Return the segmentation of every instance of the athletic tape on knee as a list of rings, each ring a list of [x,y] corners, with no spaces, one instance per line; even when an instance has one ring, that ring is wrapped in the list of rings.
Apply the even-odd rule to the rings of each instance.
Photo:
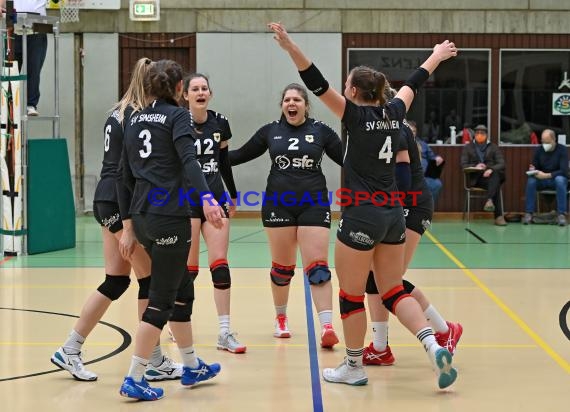
[[[415,287],[415,285],[408,281],[404,279],[403,282],[403,286],[405,291],[409,294],[411,294]]]
[[[369,294],[379,294],[375,280],[374,276],[374,272],[370,269],[369,274],[367,280],[366,289],[366,293]]]
[[[395,314],[396,307],[399,302],[403,299],[407,297],[411,297],[404,289],[403,285],[400,285],[393,288],[381,297],[384,305],[390,312]]]
[[[304,269],[305,274],[306,274],[311,285],[316,285],[327,282],[331,280],[331,273],[329,269],[327,261],[315,261]]]
[[[199,266],[189,265],[187,267],[187,271],[190,276],[192,276],[192,277],[194,281],[197,277],[199,272]]]
[[[171,317],[174,307],[174,302],[169,298],[155,294],[151,291],[149,294],[149,302],[142,317],[142,321],[150,324],[162,330],[164,326]]]
[[[118,275],[114,276],[106,274],[105,280],[97,289],[99,292],[108,298],[113,301],[117,300],[128,288],[130,283],[130,279],[129,275]]]
[[[219,259],[214,261],[210,267],[213,285],[215,289],[225,290],[231,288],[231,279],[228,261],[225,259]]]
[[[341,318],[344,319],[348,317],[357,313],[365,311],[364,302],[364,295],[358,296],[349,295],[340,288],[339,295],[339,303],[341,315]]]
[[[152,277],[148,276],[147,277],[139,279],[138,280],[139,288],[138,295],[138,299],[148,299],[149,295],[149,291],[150,287],[151,278]]]
[[[290,284],[291,280],[294,275],[294,270],[296,265],[284,266],[274,262],[272,262],[272,267],[270,273],[271,278],[272,282],[278,286],[286,286]]]
[[[186,274],[180,284],[172,314],[169,320],[176,322],[190,322],[193,308],[194,296],[194,280],[191,275]]]

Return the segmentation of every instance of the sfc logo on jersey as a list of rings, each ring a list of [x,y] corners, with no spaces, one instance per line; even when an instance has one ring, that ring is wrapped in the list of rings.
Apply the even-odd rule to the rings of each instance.
[[[314,141],[314,136],[312,135],[306,135],[305,138],[306,142],[309,143],[313,143]]]
[[[217,133],[213,133],[213,137],[215,142],[218,143],[220,142],[221,138],[221,134],[216,132]]]
[[[290,166],[291,162],[286,155],[280,155],[275,158],[275,163],[278,165],[279,169],[283,170],[286,169]]]

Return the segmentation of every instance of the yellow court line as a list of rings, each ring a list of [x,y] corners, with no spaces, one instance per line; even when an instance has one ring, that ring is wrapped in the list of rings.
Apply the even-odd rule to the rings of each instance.
[[[542,349],[561,367],[568,373],[570,373],[570,364],[555,351],[535,332],[511,309],[496,295],[468,268],[455,256],[430,232],[426,230],[425,234],[446,256],[462,270],[465,275],[469,278],[511,319]]]

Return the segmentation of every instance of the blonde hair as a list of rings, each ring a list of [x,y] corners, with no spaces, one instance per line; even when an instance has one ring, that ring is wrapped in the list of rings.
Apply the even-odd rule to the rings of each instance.
[[[146,105],[147,97],[144,88],[144,80],[146,75],[153,64],[151,60],[145,57],[143,57],[137,61],[134,67],[129,86],[122,98],[113,106],[112,110],[117,110],[119,120],[122,124],[124,117],[124,113],[127,107],[131,106],[135,112],[142,110]]]

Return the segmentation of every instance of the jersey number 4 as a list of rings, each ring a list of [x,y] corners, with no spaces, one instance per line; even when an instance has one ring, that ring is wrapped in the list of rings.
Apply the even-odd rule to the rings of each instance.
[[[381,149],[380,148],[378,159],[385,159],[386,163],[390,163],[393,156],[392,147],[392,141],[390,136],[387,136],[385,141]]]

